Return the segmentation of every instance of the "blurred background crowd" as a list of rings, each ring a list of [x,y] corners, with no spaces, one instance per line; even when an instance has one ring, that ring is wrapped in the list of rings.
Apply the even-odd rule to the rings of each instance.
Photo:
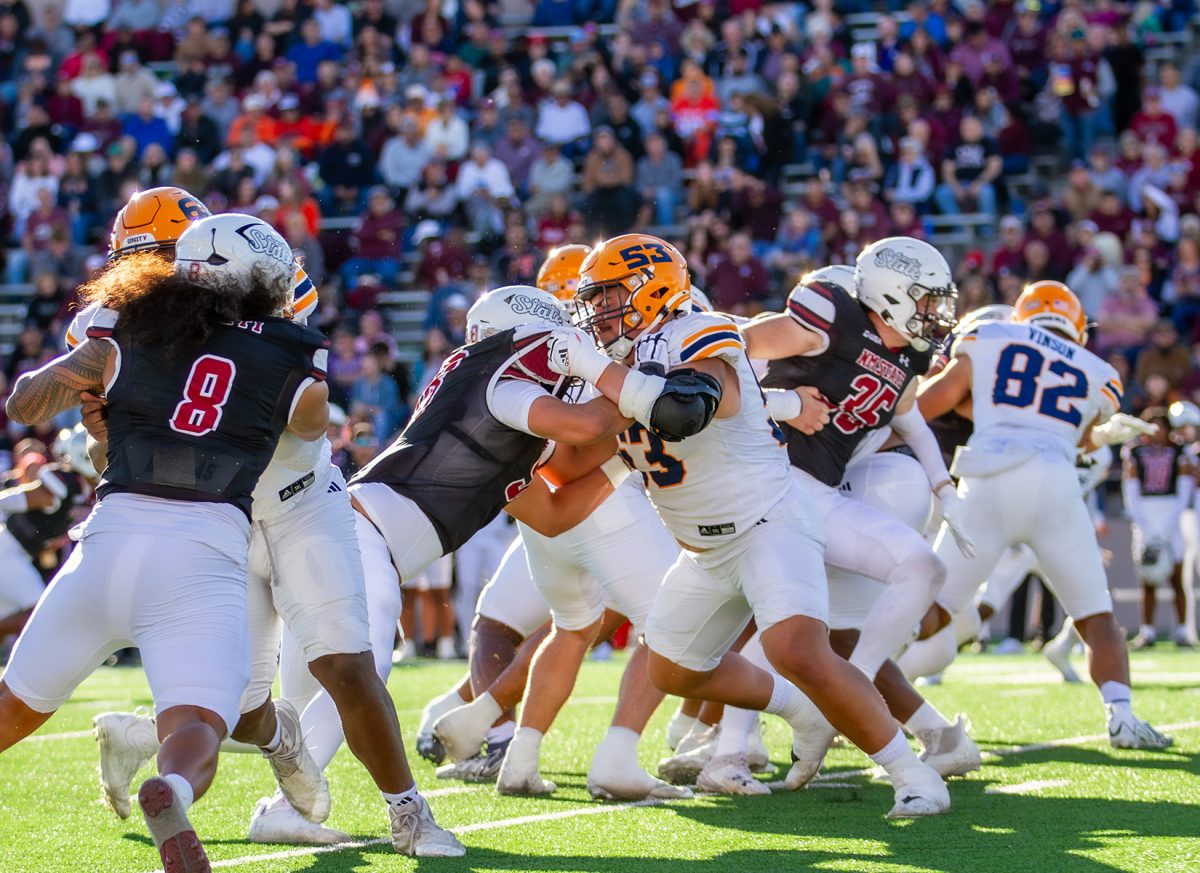
[[[588,242],[636,227],[675,241],[718,310],[748,314],[778,306],[802,272],[827,263],[851,263],[862,245],[894,233],[929,238],[956,264],[961,310],[1013,300],[1027,280],[1065,279],[1096,323],[1092,343],[1127,376],[1129,412],[1177,398],[1200,399],[1200,160],[1200,72],[1194,0],[1017,0],[822,0],[770,3],[753,0],[0,0],[0,226],[5,284],[0,289],[0,397],[16,376],[58,352],[78,283],[103,265],[108,223],[133,189],[176,184],[203,198],[212,210],[258,213],[286,234],[322,293],[315,324],[332,336],[332,393],[346,416],[335,432],[337,460],[349,472],[364,463],[406,422],[412,400],[463,336],[466,309],[480,292],[500,284],[532,282],[546,249],[567,242]],[[0,420],[0,451],[45,436]]]

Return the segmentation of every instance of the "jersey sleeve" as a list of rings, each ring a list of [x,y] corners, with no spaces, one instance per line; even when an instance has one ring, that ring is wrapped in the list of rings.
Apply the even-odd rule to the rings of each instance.
[[[1105,380],[1100,390],[1100,408],[1096,423],[1100,424],[1109,419],[1114,414],[1120,411],[1123,399],[1124,391],[1123,383],[1115,370],[1109,367],[1104,375]]]
[[[820,354],[827,350],[836,338],[835,327],[838,309],[834,289],[820,283],[797,285],[788,296],[787,303],[787,313],[801,326],[817,334],[823,340],[823,347],[815,353]]]
[[[302,267],[297,267],[294,282],[292,306],[293,312],[293,319],[300,324],[306,324],[308,318],[315,312],[318,302],[318,291],[311,279]]]
[[[745,345],[735,323],[726,317],[708,313],[693,315],[671,326],[667,333],[668,345],[668,358],[671,369],[708,358],[722,358],[732,365],[745,356]]]
[[[65,341],[68,350],[74,349],[87,338],[108,338],[112,336],[117,320],[117,314],[113,311],[102,306],[99,302],[91,304],[75,315],[66,332]]]
[[[552,332],[540,327],[533,329],[518,328],[514,335],[513,342],[516,352],[506,365],[500,376],[500,381],[513,380],[533,383],[545,389],[553,389],[564,377],[550,367],[548,340]]]

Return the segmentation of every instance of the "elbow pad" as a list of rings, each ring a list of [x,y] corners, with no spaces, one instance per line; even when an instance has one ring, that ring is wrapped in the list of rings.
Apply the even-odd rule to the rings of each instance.
[[[688,368],[672,371],[667,376],[662,391],[652,407],[648,422],[652,430],[665,441],[676,442],[697,434],[709,425],[713,418],[722,397],[722,387],[718,380],[707,374]]]

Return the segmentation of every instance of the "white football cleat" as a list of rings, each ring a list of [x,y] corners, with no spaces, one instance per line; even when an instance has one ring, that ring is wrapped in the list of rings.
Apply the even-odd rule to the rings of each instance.
[[[747,763],[751,772],[757,774],[773,775],[776,771],[776,767],[770,762],[769,754],[762,737],[762,723],[760,718],[748,736],[747,749]]]
[[[436,721],[433,727],[433,735],[442,745],[447,756],[454,761],[460,761],[479,754],[488,732],[502,711],[490,694],[485,693],[470,703],[455,707]]]
[[[155,776],[145,781],[139,789],[138,800],[145,821],[160,855],[164,870],[173,873],[210,873],[211,866],[204,850],[187,816],[186,812],[178,802],[171,785],[162,777]]]
[[[792,765],[784,780],[787,790],[798,790],[805,787],[819,772],[827,752],[838,732],[813,707],[819,720],[812,719],[803,731],[793,728]]]
[[[717,723],[700,732],[693,731],[679,744],[675,755],[660,761],[657,770],[661,778],[675,785],[692,785],[703,768],[714,756],[721,728]]]
[[[638,766],[636,755],[628,756],[620,751],[606,738],[597,747],[587,777],[587,789],[594,799],[636,801],[651,797],[665,799],[686,799],[692,797],[692,791],[685,787],[669,784],[653,777]]]
[[[392,845],[398,853],[414,857],[461,857],[466,854],[466,849],[454,834],[440,827],[436,822],[425,798],[419,795],[415,799],[401,808],[388,804]]]
[[[1110,743],[1113,748],[1161,750],[1173,746],[1173,739],[1159,732],[1148,723],[1132,715],[1119,715],[1110,710],[1108,727]]]
[[[746,755],[735,754],[715,757],[708,762],[697,777],[697,788],[706,792],[731,795],[770,795],[772,790],[765,783],[753,778]]]
[[[438,779],[454,779],[475,783],[494,783],[497,779],[511,740],[506,740],[493,744],[489,744],[487,749],[472,757],[437,768],[436,775]]]
[[[543,778],[535,767],[531,769],[513,764],[510,757],[506,757],[497,777],[496,789],[499,794],[511,796],[546,796],[554,793],[557,789],[556,784]]]
[[[441,717],[455,708],[463,705],[467,702],[462,699],[456,687],[428,702],[423,710],[417,733],[417,749],[419,754],[436,765],[441,764],[445,757],[445,750],[434,735],[434,726]]]
[[[457,650],[454,638],[452,637],[441,637],[437,640],[436,647],[436,656],[438,660],[455,660],[458,656]]]
[[[329,817],[331,806],[329,790],[324,775],[311,756],[305,745],[299,716],[292,704],[283,700],[275,700],[274,706],[280,729],[280,743],[273,752],[262,751],[275,774],[280,790],[294,809],[309,821],[319,824]]]
[[[280,793],[272,797],[264,797],[257,802],[249,827],[248,840],[253,843],[316,845],[330,845],[352,841],[347,833],[308,821],[293,808]]]
[[[1081,679],[1070,662],[1070,657],[1076,641],[1076,636],[1072,631],[1067,633],[1061,633],[1043,646],[1041,652],[1048,662],[1058,670],[1065,682],[1070,683],[1081,683]]]
[[[149,716],[139,713],[107,712],[93,718],[93,734],[99,745],[100,757],[100,780],[105,802],[120,819],[127,819],[131,813],[129,791],[132,781],[138,770],[156,754],[160,746],[154,721]]]
[[[959,714],[954,724],[948,727],[917,735],[925,750],[919,758],[935,770],[943,777],[959,776],[980,769],[982,761],[980,749],[968,734],[966,716]]]
[[[938,815],[947,813],[951,805],[950,797],[944,781],[931,767],[925,766],[924,772],[913,774],[902,784],[895,787],[895,802],[887,817],[891,818],[906,818]]]
[[[696,721],[695,717],[684,714],[681,709],[677,709],[669,721],[665,733],[666,744],[671,751],[675,751],[681,742],[688,734]]]

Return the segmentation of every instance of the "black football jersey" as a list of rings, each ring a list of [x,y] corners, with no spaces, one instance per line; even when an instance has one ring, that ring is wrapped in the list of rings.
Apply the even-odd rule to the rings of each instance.
[[[122,337],[120,329],[90,328],[88,337],[114,337],[122,353],[117,376],[107,392],[108,418],[107,470],[97,491],[101,499],[109,493],[129,492],[175,500],[232,503],[249,517],[252,491],[271,458],[300,392],[313,380],[325,380],[327,341],[320,333],[283,318],[269,318],[218,327],[202,347],[171,359],[152,346],[133,346]]]
[[[1123,460],[1132,466],[1141,486],[1141,491],[1144,496],[1174,496],[1177,492],[1177,480],[1186,450],[1181,446],[1173,444],[1165,445],[1135,444],[1124,448],[1122,452]]]
[[[827,348],[819,354],[770,361],[762,384],[770,388],[793,388],[803,385],[815,387],[831,406],[830,421],[814,435],[805,435],[783,423],[791,463],[828,485],[837,486],[857,445],[868,431],[887,425],[892,419],[896,405],[911,379],[929,369],[931,351],[919,352],[908,346],[894,351],[885,346],[858,300],[836,284],[818,282],[795,287],[788,299],[787,310],[792,318],[824,339]]]
[[[44,486],[60,499],[60,504],[55,511],[49,513],[37,510],[8,516],[3,524],[32,558],[38,558],[51,542],[65,535],[73,524],[72,511],[88,502],[92,496],[93,490],[84,477],[60,464],[51,464],[39,470],[39,478]]]
[[[550,370],[547,357],[548,332],[540,327],[525,326],[501,332],[450,354],[416,404],[412,419],[394,443],[351,479],[351,483],[381,482],[415,503],[429,517],[447,554],[457,549],[497,515],[529,485],[547,447],[546,439],[518,431],[498,420],[489,409],[488,397],[499,380],[508,378],[534,382],[556,396],[563,396],[573,381]]]

